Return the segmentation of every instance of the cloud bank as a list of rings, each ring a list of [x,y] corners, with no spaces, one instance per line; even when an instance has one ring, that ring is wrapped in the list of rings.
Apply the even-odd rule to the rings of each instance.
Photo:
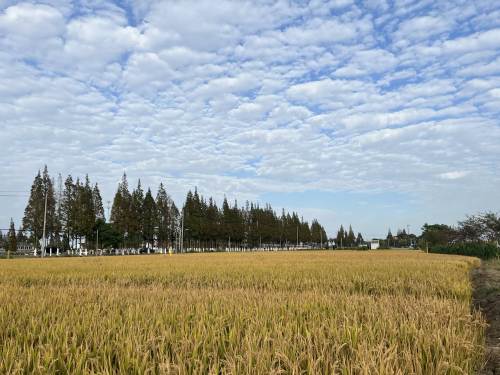
[[[198,187],[202,193],[244,199],[269,199],[320,217],[331,232],[342,222],[359,222],[359,229],[374,235],[392,226],[435,220],[452,222],[465,213],[487,209],[500,210],[500,118],[500,6],[493,1],[362,1],[217,1],[126,1],[114,2],[53,0],[32,2],[0,1],[0,190],[27,190],[36,171],[47,163],[52,174],[90,175],[101,184],[105,198],[110,200],[123,170],[134,180],[141,176],[144,184],[156,187],[162,179],[179,204],[188,188]],[[12,216],[19,221],[26,200],[19,198],[1,200],[0,227],[5,227]],[[344,193],[357,194],[362,205],[343,206]],[[385,209],[385,194],[405,198]]]

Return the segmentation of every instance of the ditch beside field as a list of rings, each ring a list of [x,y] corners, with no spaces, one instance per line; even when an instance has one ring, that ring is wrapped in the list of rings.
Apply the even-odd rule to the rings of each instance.
[[[486,347],[487,362],[485,368],[479,373],[482,375],[500,375],[500,260],[494,260],[492,261],[483,261],[480,267],[474,270],[472,276],[474,287],[474,293],[473,298],[475,306],[481,310],[485,316],[488,324],[486,331]]]

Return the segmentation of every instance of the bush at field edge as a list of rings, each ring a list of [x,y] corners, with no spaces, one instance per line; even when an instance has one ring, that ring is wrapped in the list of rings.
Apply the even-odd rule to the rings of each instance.
[[[479,243],[464,243],[448,245],[437,245],[430,248],[429,252],[433,253],[448,254],[454,254],[459,255],[472,256],[477,257],[483,259],[489,259],[496,258],[500,257],[500,248],[496,244],[490,243]]]

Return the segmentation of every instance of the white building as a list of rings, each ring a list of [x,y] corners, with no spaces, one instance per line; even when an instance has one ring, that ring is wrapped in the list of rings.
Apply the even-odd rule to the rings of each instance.
[[[369,243],[369,248],[372,250],[379,249],[380,245],[380,243],[378,239],[372,239]]]

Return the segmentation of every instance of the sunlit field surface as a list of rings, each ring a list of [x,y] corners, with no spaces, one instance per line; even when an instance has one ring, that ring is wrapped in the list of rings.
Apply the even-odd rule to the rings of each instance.
[[[387,374],[471,374],[483,364],[484,323],[479,314],[470,312],[471,292],[469,272],[475,261],[471,258],[426,254],[412,251],[346,252],[316,252],[236,253],[5,260],[0,261],[0,373],[108,373],[145,374],[149,373],[214,374],[294,373]]]

